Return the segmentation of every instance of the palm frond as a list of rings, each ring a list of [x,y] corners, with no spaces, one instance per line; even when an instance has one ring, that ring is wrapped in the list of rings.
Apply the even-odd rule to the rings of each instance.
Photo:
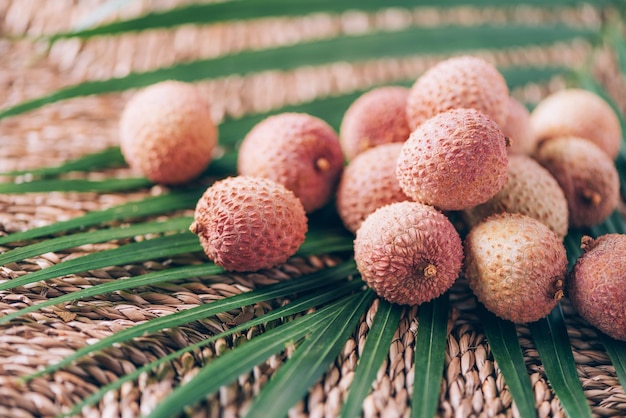
[[[209,337],[197,343],[192,344],[140,367],[136,370],[101,388],[95,393],[76,405],[62,416],[72,416],[80,412],[83,407],[94,404],[111,391],[119,389],[125,383],[136,379],[142,374],[155,369],[162,364],[178,359],[184,354],[197,350],[220,339],[255,326],[265,325],[273,321],[303,312],[318,306],[322,306],[336,299],[340,299],[344,296],[363,286],[361,282],[354,280],[329,289],[324,289],[310,293],[283,306],[275,309],[263,315],[231,328],[225,331]]]
[[[412,401],[412,417],[429,417],[435,415],[439,403],[440,391],[440,383],[443,371],[445,356],[445,350],[448,333],[449,299],[449,295],[446,293],[433,301],[422,304],[419,308],[419,321],[415,349],[415,374]]]
[[[577,373],[571,346],[561,307],[557,306],[548,317],[529,324],[532,335],[542,360],[545,372],[561,403],[568,416],[575,417],[592,417],[590,406],[587,400]]]
[[[125,91],[168,79],[196,82],[218,82],[234,75],[249,79],[270,72],[285,75],[308,68],[319,72],[337,65],[399,67],[383,77],[366,77],[352,84],[343,85],[274,107],[237,116],[226,114],[220,126],[220,144],[225,154],[213,161],[201,180],[207,185],[214,178],[236,173],[237,147],[247,132],[268,115],[288,111],[306,112],[322,118],[337,130],[346,109],[362,92],[382,84],[410,85],[428,61],[459,53],[489,54],[498,65],[512,91],[542,89],[556,80],[597,92],[608,100],[622,117],[618,106],[594,75],[590,64],[597,48],[607,44],[613,49],[622,73],[626,74],[626,50],[621,22],[613,12],[624,13],[622,4],[608,0],[589,3],[575,0],[504,2],[492,0],[425,2],[415,5],[405,0],[382,3],[371,0],[330,1],[237,0],[188,5],[86,28],[82,28],[41,37],[55,46],[70,39],[86,43],[105,36],[112,40],[138,31],[163,31],[189,24],[203,26],[256,22],[272,17],[282,21],[321,13],[343,18],[355,12],[366,16],[370,23],[383,13],[405,12],[417,16],[424,12],[444,13],[455,8],[475,13],[486,8],[511,21],[467,23],[461,19],[438,25],[407,23],[394,27],[371,25],[358,31],[341,30],[318,37],[278,41],[258,49],[236,48],[218,56],[179,60],[168,66],[83,81],[0,109],[0,120],[70,99]],[[285,415],[291,406],[303,400],[336,360],[374,296],[359,279],[351,252],[353,236],[343,229],[335,215],[323,211],[312,216],[310,232],[296,256],[314,259],[320,255],[341,254],[342,263],[304,276],[261,287],[132,326],[75,351],[61,361],[22,378],[25,382],[57,372],[93,354],[101,355],[116,344],[131,344],[133,339],[263,302],[296,297],[285,305],[130,371],[75,404],[65,415],[71,416],[143,374],[225,337],[256,326],[265,328],[259,334],[202,365],[195,377],[175,388],[152,412],[153,417],[172,416],[232,383],[274,355],[284,362],[251,401],[248,414]],[[0,321],[6,327],[39,310],[53,306],[80,302],[88,305],[92,297],[182,280],[201,280],[209,284],[216,276],[226,277],[223,270],[200,258],[192,265],[168,265],[172,257],[202,252],[196,237],[184,231],[191,219],[175,212],[192,209],[204,188],[199,186],[127,203],[62,222],[0,237],[0,244],[15,247],[0,255],[0,266],[17,264],[47,252],[55,252],[87,244],[122,240],[117,248],[89,254],[0,283],[0,292],[17,291],[48,280],[123,264],[132,264],[164,259],[165,269],[118,279],[38,302],[4,314]],[[55,166],[2,173],[10,180],[0,184],[0,193],[20,194],[59,191],[117,193],[146,189],[153,185],[145,178],[119,178],[115,173],[101,181],[67,178],[68,173],[100,171],[125,165],[119,147],[110,147]],[[443,371],[451,306],[447,295],[420,307],[414,361],[414,384],[410,404],[413,416],[433,416],[440,405]],[[549,317],[529,326],[548,380],[568,416],[590,416],[591,412],[577,372],[563,313],[559,306]],[[341,413],[345,416],[358,416],[389,348],[403,309],[381,302],[372,323]],[[534,398],[514,326],[479,310],[491,350],[521,416],[536,415]],[[571,230],[565,241],[571,265],[579,257],[581,234],[626,233],[624,217],[617,211],[605,223],[587,231]],[[599,336],[623,386],[626,379],[624,345],[605,336]],[[571,60],[559,58],[557,51],[565,45],[582,45],[591,57],[572,69]],[[566,15],[592,9],[598,12],[602,25],[568,21]],[[616,161],[623,192],[626,188],[626,146]],[[529,12],[549,18],[533,22],[522,17]],[[94,22],[105,17],[108,12],[105,8],[92,15]],[[135,242],[127,238],[156,234],[163,235]],[[168,218],[157,222],[144,219],[160,215]],[[118,227],[118,221],[144,222]],[[123,2],[110,1],[113,8]]]
[[[243,293],[205,305],[201,305],[194,308],[155,319],[126,329],[79,350],[55,364],[51,365],[40,371],[23,379],[30,380],[42,375],[52,373],[90,353],[124,342],[148,333],[155,332],[212,316],[222,312],[263,301],[287,296],[296,293],[318,288],[344,279],[349,276],[357,273],[353,262],[346,263],[330,268],[296,279],[266,286],[253,292]]]

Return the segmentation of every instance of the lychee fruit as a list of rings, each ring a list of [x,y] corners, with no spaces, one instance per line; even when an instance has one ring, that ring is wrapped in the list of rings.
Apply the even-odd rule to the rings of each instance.
[[[594,239],[585,235],[580,244],[584,252],[578,259],[568,275],[567,286],[568,296],[577,312],[590,324],[611,337],[619,340],[626,341],[626,235],[620,234],[607,234]]]
[[[121,151],[127,163],[153,182],[170,185],[183,184],[199,176],[206,168],[211,161],[218,138],[217,128],[211,116],[209,104],[194,85],[176,81],[164,81],[150,86],[136,93],[127,103],[121,116],[119,128]]]
[[[340,141],[346,160],[350,161],[358,154],[370,148],[383,144],[398,142],[403,142],[408,138],[410,131],[406,116],[406,105],[409,92],[408,88],[397,86],[385,86],[370,90],[359,97],[350,105],[343,117],[340,129]]]
[[[567,200],[557,180],[543,167],[536,161],[527,155],[509,155],[508,174],[508,180],[504,187],[495,196],[484,203],[468,209],[462,212],[463,218],[470,227],[492,214],[505,212],[525,214],[540,221],[549,227],[562,239],[567,235],[569,225],[568,208]]]
[[[218,181],[208,188],[198,202],[195,210],[194,221],[190,227],[191,232],[198,235],[201,244],[207,256],[216,264],[230,271],[250,272],[272,267],[284,262],[295,253],[303,242],[307,231],[307,218],[301,202],[293,193],[280,184],[269,179],[243,176],[235,176]]]
[[[470,287],[477,298],[489,311],[502,318],[518,323],[534,322],[548,315],[563,296],[563,286],[568,264],[565,248],[560,238],[544,224],[533,218],[517,213],[504,213],[491,216],[472,228],[464,240],[465,260],[464,273]]]
[[[453,109],[436,115],[419,126],[404,144],[400,154],[396,173],[400,186],[406,195],[416,201],[434,206],[441,210],[461,210],[483,203],[495,195],[506,184],[508,157],[506,140],[502,132],[494,121],[482,113],[474,109]]]
[[[418,78],[411,88],[407,102],[407,116],[410,128],[414,129],[428,119],[439,113],[458,108],[473,108],[482,112],[495,121],[498,126],[504,126],[507,118],[509,90],[505,79],[495,66],[481,58],[473,56],[456,56],[439,62],[428,70]]]
[[[255,125],[242,141],[239,151],[237,169],[240,175],[268,178],[282,184],[294,193],[302,202],[307,214],[326,205],[334,194],[344,165],[344,160],[338,136],[330,125],[321,119],[305,113],[281,113],[267,118]]]
[[[436,298],[452,286],[459,274],[462,265],[463,253],[461,240],[457,232],[446,216],[432,207],[411,201],[404,201],[391,204],[380,208],[366,218],[357,232],[354,244],[354,254],[358,269],[364,281],[382,298],[392,303],[407,305],[418,305]]]
[[[396,202],[409,200],[400,187],[396,175],[397,160],[402,147],[402,143],[390,143],[371,148],[357,155],[344,169],[338,187],[336,195],[336,204],[338,213],[345,227],[352,232],[356,232],[366,217],[380,207]]]
[[[535,156],[536,160],[548,170],[555,177],[562,189],[568,202],[570,225],[576,227],[592,226],[601,223],[617,208],[620,196],[618,172],[613,162],[608,155],[592,142],[586,139],[574,137],[556,137],[541,143]]]
[[[550,138],[564,136],[575,136],[590,140],[607,153],[613,161],[621,148],[622,134],[620,123],[616,114],[609,104],[598,95],[590,91],[572,88],[561,90],[546,97],[540,101],[531,114],[531,121],[532,127],[538,141],[543,141]]]
[[[509,97],[506,123],[502,127],[503,134],[511,141],[508,150],[510,154],[532,155],[536,149],[537,143],[536,137],[534,134],[530,120],[530,112],[523,104],[513,97]]]

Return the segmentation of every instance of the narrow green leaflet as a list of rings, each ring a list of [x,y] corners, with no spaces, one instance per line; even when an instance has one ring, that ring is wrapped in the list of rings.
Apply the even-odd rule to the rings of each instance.
[[[333,320],[321,323],[309,337],[299,346],[290,359],[277,370],[252,403],[247,414],[247,418],[279,417],[286,416],[289,409],[305,396],[307,392],[318,379],[325,373],[344,347],[347,340],[354,331],[359,321],[374,297],[374,293],[368,289],[364,292],[352,303],[346,303],[342,308],[337,310],[337,315]]]
[[[103,294],[122,291],[128,289],[153,285],[164,282],[178,280],[193,277],[201,277],[220,274],[224,272],[223,268],[214,265],[210,263],[206,264],[169,268],[165,270],[117,280],[90,287],[69,293],[63,295],[55,298],[50,298],[38,303],[0,317],[0,324],[6,323],[16,318],[47,307],[75,301]]]
[[[327,232],[326,236],[315,239],[311,239],[307,238],[297,251],[297,254],[301,256],[306,256],[320,254],[327,254],[335,252],[348,251],[352,251],[354,247],[353,238],[347,237],[343,234],[337,235],[330,231],[324,231]]]
[[[237,74],[244,75],[256,72],[279,69],[284,71],[304,66],[324,65],[340,61],[352,62],[364,60],[391,58],[424,54],[455,52],[477,49],[493,49],[543,45],[580,38],[589,38],[595,36],[595,32],[585,29],[554,25],[532,26],[507,25],[503,26],[489,26],[467,27],[458,26],[425,28],[415,27],[395,32],[372,33],[359,36],[345,36],[275,48],[241,52],[236,54],[184,63],[143,73],[132,73],[124,77],[105,80],[91,81],[68,87],[0,111],[0,119],[30,111],[50,103],[81,96],[121,91],[133,88],[144,87],[163,80],[172,79],[189,82]]]
[[[151,320],[128,328],[80,349],[60,361],[22,379],[29,380],[58,370],[88,354],[137,337],[213,316],[219,313],[239,308],[259,302],[287,296],[298,292],[302,292],[326,286],[330,286],[334,283],[344,280],[349,276],[357,274],[356,266],[353,260],[348,262],[294,279],[264,287],[253,291],[240,294],[207,304]]]
[[[0,193],[5,194],[15,194],[56,191],[71,192],[117,192],[126,191],[148,187],[154,183],[145,178],[112,178],[104,180],[64,179],[48,179],[19,183],[0,183]]]
[[[564,318],[559,304],[546,318],[528,324],[533,339],[549,382],[561,402],[564,410],[569,417],[591,417],[591,410],[579,379]]]
[[[521,349],[514,322],[504,320],[499,318],[480,305],[478,311],[481,323],[485,331],[489,346],[509,388],[511,394],[521,417],[537,417],[535,402],[534,393]]]
[[[600,339],[608,354],[615,369],[622,388],[626,389],[626,342],[616,340],[604,334],[600,333]]]
[[[569,268],[573,266],[578,258],[582,254],[581,245],[581,240],[583,236],[582,232],[578,230],[571,230],[565,238],[564,243],[566,249],[566,253],[568,258]]]
[[[193,221],[193,217],[180,217],[178,218],[171,218],[166,221],[152,222],[138,224],[101,230],[92,231],[54,238],[29,245],[23,247],[19,247],[0,255],[0,266],[13,262],[50,252],[54,252],[83,245],[103,242],[148,234],[157,234],[172,231],[181,231],[186,230]]]
[[[204,174],[210,176],[219,176],[236,174],[236,153],[232,152],[239,144],[248,132],[258,123],[269,116],[281,112],[304,112],[321,118],[338,130],[344,113],[351,103],[367,90],[376,86],[370,88],[336,96],[320,98],[302,104],[286,106],[269,112],[247,115],[237,119],[227,119],[219,125],[220,139],[220,145],[225,147],[229,150],[223,157],[213,160]],[[2,173],[3,176],[10,176],[31,175],[37,177],[53,177],[73,171],[90,171],[126,165],[119,147],[111,147],[104,150],[68,161],[58,166]],[[545,82],[557,75],[569,75],[572,71],[566,67],[524,67],[502,68],[501,72],[505,77],[510,88],[522,86],[530,82]],[[397,80],[394,85],[410,86],[415,79]],[[63,181],[56,184],[60,187],[66,187]],[[34,183],[30,187],[42,187]],[[6,186],[15,189],[19,186]]]
[[[389,353],[389,349],[394,335],[397,330],[398,325],[402,312],[402,308],[398,305],[381,300],[376,314],[374,318],[356,367],[353,380],[346,400],[342,408],[340,417],[344,418],[359,417],[362,415],[362,406],[364,400],[371,390],[373,382],[385,358]]]
[[[334,320],[348,310],[354,310],[358,307],[365,291],[350,297],[342,299],[318,311],[304,315],[294,320],[272,329],[225,353],[204,367],[189,381],[184,385],[176,387],[172,392],[148,417],[153,418],[170,418],[182,412],[185,406],[194,404],[228,384],[236,380],[238,376],[249,371],[255,366],[268,359],[271,355],[279,353],[285,349],[288,345],[296,343],[306,336],[315,333],[322,325]],[[275,417],[276,415],[263,415]]]
[[[201,348],[217,340],[249,328],[260,325],[302,312],[317,306],[322,306],[336,299],[342,298],[346,295],[363,286],[361,281],[355,280],[342,283],[329,289],[324,289],[307,295],[258,317],[191,345],[185,347],[149,363],[128,374],[121,376],[115,381],[102,387],[96,392],[77,404],[69,411],[61,416],[69,417],[77,415],[84,406],[96,404],[108,391],[118,390],[125,383],[136,379],[143,373],[148,372],[165,363],[175,360],[184,354]]]
[[[419,310],[418,327],[416,339],[413,392],[411,406],[413,418],[431,418],[435,416],[438,407],[446,353],[449,304],[449,296],[447,292],[435,300],[420,305]]]
[[[194,252],[203,251],[196,236],[189,232],[184,232],[129,244],[113,249],[89,254],[60,263],[41,270],[26,274],[17,278],[0,283],[0,291],[9,289],[70,274],[78,273],[110,266],[121,265]]]
[[[33,169],[0,173],[0,176],[9,176],[13,177],[27,174],[35,176],[45,177],[49,177],[76,171],[87,172],[109,168],[123,166],[125,163],[119,147],[111,147],[71,160],[67,161],[57,166],[46,167]]]
[[[456,0],[422,1],[417,4],[408,0],[389,0],[383,3],[375,0],[346,0],[339,2],[332,0],[302,1],[279,0],[251,0],[247,1],[231,1],[203,4],[193,4],[158,12],[149,13],[136,18],[104,24],[98,27],[56,34],[49,38],[53,41],[60,38],[73,37],[86,38],[96,36],[122,34],[128,32],[151,29],[168,28],[185,24],[208,24],[236,20],[246,20],[270,17],[288,17],[304,15],[311,13],[340,13],[352,10],[367,11],[371,12],[385,8],[412,8],[418,6],[442,7],[467,6],[467,2]],[[547,3],[540,0],[508,1],[488,0],[475,0],[470,4],[475,7],[513,7],[522,4],[538,6],[569,6],[583,3],[579,0],[558,0]],[[608,4],[606,0],[602,1],[596,0],[597,5]]]
[[[204,190],[196,189],[176,191],[164,195],[146,198],[138,201],[134,201],[98,211],[94,211],[82,216],[49,225],[0,237],[0,245],[27,240],[49,236],[53,234],[68,232],[77,229],[97,225],[107,222],[122,220],[134,219],[149,215],[166,214],[172,211],[188,208],[193,208]]]

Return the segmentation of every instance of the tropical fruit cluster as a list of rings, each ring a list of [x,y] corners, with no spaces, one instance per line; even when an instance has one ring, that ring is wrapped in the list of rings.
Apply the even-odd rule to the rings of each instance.
[[[304,243],[309,214],[332,204],[345,227],[354,234],[354,257],[362,279],[382,298],[395,304],[418,305],[445,293],[460,277],[464,277],[480,303],[496,315],[521,324],[544,318],[564,296],[569,297],[581,316],[607,334],[626,341],[626,236],[618,235],[582,239],[583,254],[570,272],[563,240],[569,229],[593,226],[604,221],[616,208],[620,200],[619,181],[614,159],[621,146],[622,134],[618,117],[604,99],[589,91],[568,88],[545,98],[532,112],[510,94],[505,79],[493,64],[476,56],[460,56],[442,60],[416,79],[411,88],[387,86],[372,89],[357,99],[346,111],[338,133],[323,120],[305,113],[279,113],[260,122],[243,138],[238,152],[237,175],[212,183],[197,204],[192,230],[197,235],[209,259],[231,271],[255,271],[285,262]],[[147,88],[129,102],[119,126],[123,152],[129,164],[157,183],[179,184],[198,176],[210,162],[217,140],[216,126],[210,121],[209,106],[188,84],[169,82]],[[451,223],[450,214],[458,214],[465,227]]]

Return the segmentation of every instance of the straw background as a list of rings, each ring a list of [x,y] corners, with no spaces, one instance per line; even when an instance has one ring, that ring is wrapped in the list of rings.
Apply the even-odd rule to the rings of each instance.
[[[526,7],[514,15],[495,9],[452,8],[440,13],[428,9],[421,13],[406,11],[366,14],[353,12],[338,16],[318,14],[300,18],[270,19],[130,34],[114,38],[60,41],[48,50],[42,42],[8,39],[22,34],[32,37],[73,27],[104,1],[96,0],[0,0],[0,52],[4,61],[0,71],[0,106],[5,107],[81,81],[111,77],[193,59],[350,33],[415,24],[503,22],[565,21],[582,26],[596,27],[602,18],[592,7],[580,6],[558,15]],[[0,326],[0,417],[55,416],[99,387],[152,360],[279,306],[284,300],[265,303],[138,339],[85,359],[55,374],[20,385],[17,378],[64,357],[69,353],[138,322],[316,270],[342,261],[332,255],[291,259],[286,265],[254,274],[224,274],[207,280],[189,279],[75,302],[42,310]],[[0,172],[54,165],[117,144],[117,120],[131,92],[68,100],[0,121]],[[197,84],[212,102],[215,121],[284,106],[418,75],[443,56],[431,56],[350,64],[342,63],[283,72],[266,72],[245,77],[232,76]],[[475,310],[477,304],[462,279],[452,288],[452,307],[439,413],[441,417],[518,416],[505,383],[492,356]],[[97,406],[83,410],[84,417],[135,417],[150,410],[177,385],[192,377],[206,360],[262,331],[257,327],[180,358],[106,396]],[[163,192],[160,186],[124,194],[70,193],[43,193],[0,196],[0,235],[32,228]],[[564,301],[563,305],[579,377],[596,416],[626,416],[626,396],[596,334]],[[415,309],[406,309],[386,360],[364,405],[364,417],[409,417],[409,404],[413,383],[413,343],[418,326]],[[49,298],[130,275],[204,261],[203,256],[192,254],[184,257],[94,270],[0,293],[0,312],[7,313]],[[335,363],[304,400],[289,411],[292,417],[333,417],[339,410],[377,306],[375,302]],[[191,417],[238,416],[286,356],[276,356],[188,412]],[[533,63],[576,65],[589,57],[591,46],[579,41],[555,46],[489,52],[475,51],[503,67]],[[526,326],[517,326],[540,417],[565,415],[551,390]],[[85,254],[143,239],[136,237],[128,240],[89,245],[57,253],[50,253],[0,267],[0,279],[13,278]],[[603,50],[593,56],[594,73],[621,107],[626,111],[626,87],[611,50]],[[512,92],[517,98],[533,103],[566,83],[557,78],[543,85],[530,85]],[[167,8],[186,1],[163,0],[131,2],[120,16],[128,17],[156,8]],[[131,175],[129,169],[83,174],[89,178]]]

